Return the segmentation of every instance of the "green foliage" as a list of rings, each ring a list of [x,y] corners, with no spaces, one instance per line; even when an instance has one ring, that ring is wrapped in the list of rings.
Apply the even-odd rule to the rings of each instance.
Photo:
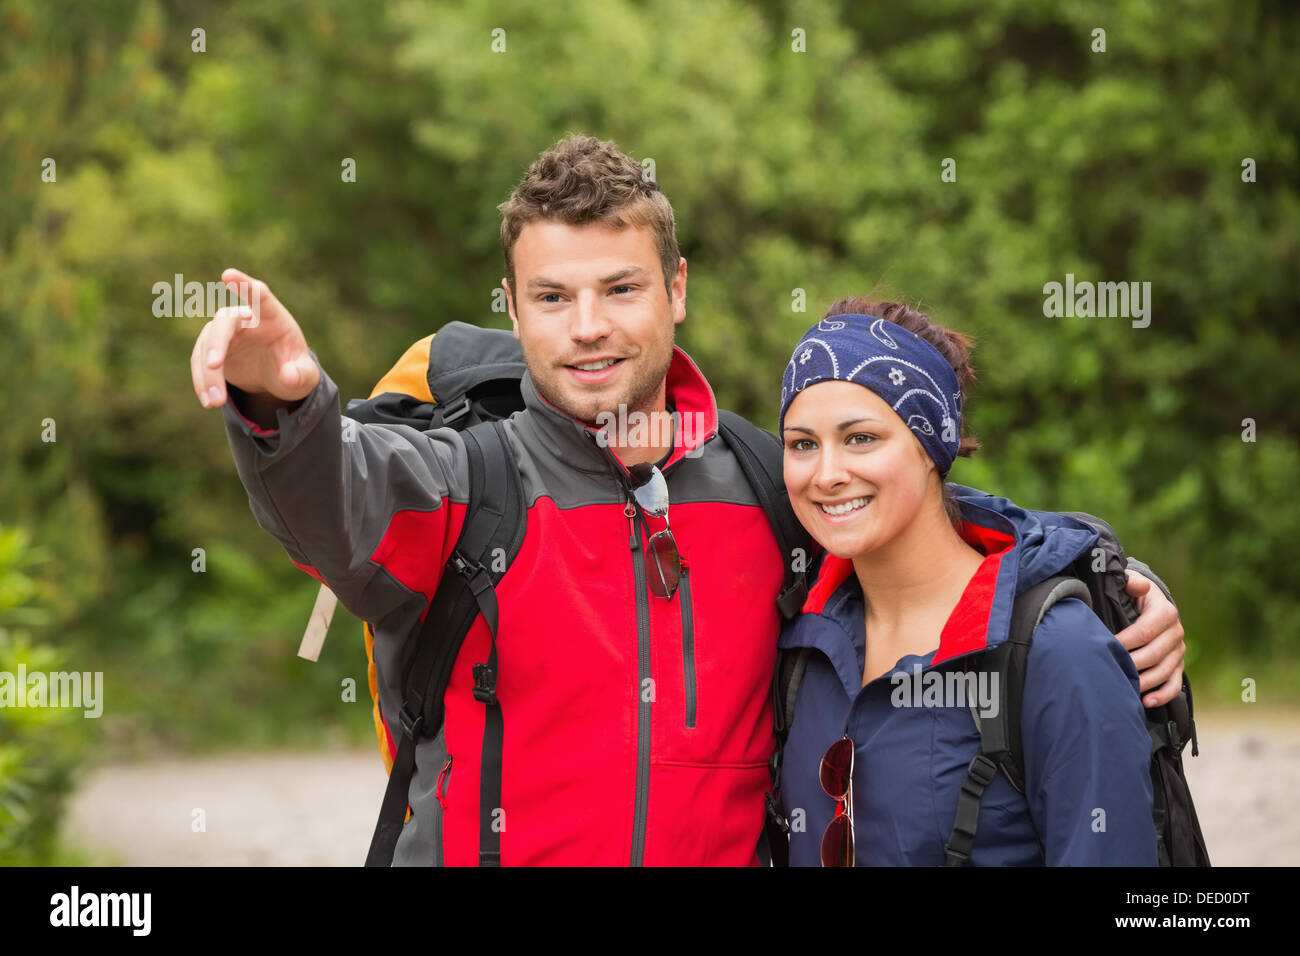
[[[292,310],[346,397],[362,395],[408,344],[452,318],[505,326],[490,304],[502,271],[496,208],[538,152],[569,131],[592,132],[648,159],[674,205],[689,271],[689,317],[679,335],[726,405],[771,426],[788,349],[830,300],[877,289],[918,302],[940,321],[975,336],[981,381],[969,417],[986,448],[953,476],[1033,505],[1098,512],[1170,582],[1180,603],[1195,667],[1241,668],[1295,654],[1300,602],[1294,481],[1300,450],[1294,322],[1298,301],[1298,17],[1266,2],[1057,6],[1034,1],[880,3],[584,0],[566,6],[507,0],[369,5],[330,1],[71,4],[65,0],[0,1],[0,338],[0,518],[22,515],[49,558],[37,588],[65,651],[106,672],[105,753],[236,740],[271,743],[330,732],[371,740],[358,626],[342,614],[317,666],[292,656],[315,589],[252,522],[217,417],[193,401],[187,358],[204,317],[156,317],[153,286],[176,275],[208,282],[232,264],[265,278]],[[1152,282],[1152,323],[1043,317],[1043,285],[1069,272],[1081,279]],[[339,682],[356,678],[362,701],[340,707]],[[1258,182],[1241,181],[1242,158],[1257,160]],[[1090,50],[1095,26],[1107,29],[1107,52]],[[57,182],[41,181],[43,158],[57,160]],[[944,158],[956,159],[957,182],[940,180]],[[1257,422],[1258,442],[1241,441],[1244,418]],[[207,550],[208,571],[190,570],[196,547]],[[341,181],[343,159],[356,160],[357,182]],[[206,30],[206,52],[191,51],[194,28]],[[492,52],[495,28],[505,29],[506,52]],[[57,423],[57,441],[41,440],[46,418]]]
[[[55,857],[57,828],[65,799],[72,787],[74,771],[87,744],[86,719],[81,710],[44,706],[27,706],[26,675],[62,671],[68,666],[65,653],[45,640],[35,641],[32,632],[47,629],[50,618],[34,601],[38,589],[33,575],[41,557],[24,532],[0,526],[0,673],[14,695],[13,706],[0,706],[0,865],[48,865]]]

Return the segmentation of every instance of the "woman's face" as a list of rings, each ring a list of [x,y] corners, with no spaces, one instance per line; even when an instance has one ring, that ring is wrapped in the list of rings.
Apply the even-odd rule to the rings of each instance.
[[[934,463],[911,431],[885,401],[861,385],[840,381],[826,381],[806,387],[790,404],[784,422],[784,478],[795,513],[808,532],[835,557],[851,558],[873,551],[890,541],[909,525],[923,506]]]

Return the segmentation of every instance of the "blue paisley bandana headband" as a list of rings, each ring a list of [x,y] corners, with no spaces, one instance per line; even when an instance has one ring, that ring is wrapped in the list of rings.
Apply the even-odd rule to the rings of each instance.
[[[801,338],[784,373],[779,424],[783,432],[786,413],[795,396],[807,386],[823,381],[836,380],[860,384],[885,400],[914,433],[938,467],[940,475],[946,478],[960,446],[961,418],[961,392],[953,367],[932,344],[894,323],[869,315],[847,314],[824,318]]]

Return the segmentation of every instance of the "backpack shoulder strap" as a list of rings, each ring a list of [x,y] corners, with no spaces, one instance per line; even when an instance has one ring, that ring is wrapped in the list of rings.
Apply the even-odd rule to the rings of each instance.
[[[791,620],[800,613],[808,592],[807,569],[812,560],[812,538],[797,519],[790,505],[783,477],[783,445],[778,437],[758,427],[731,411],[718,409],[718,432],[734,454],[742,472],[768,518],[783,559],[783,584],[777,599],[777,607],[783,622]],[[793,718],[793,703],[807,663],[807,653],[797,651],[780,653],[772,687],[777,746],[769,765],[773,788],[765,793],[766,813],[763,842],[766,848],[766,855],[774,866],[787,866],[789,825],[780,810],[779,797],[782,751],[789,723]]]
[[[811,537],[798,521],[790,505],[784,482],[782,460],[784,446],[776,436],[759,428],[733,412],[720,409],[718,413],[719,433],[735,454],[741,469],[767,515],[782,553],[784,568],[784,582],[776,603],[783,619],[790,620],[798,614],[807,596],[808,589],[806,568],[811,559]]]
[[[771,760],[770,768],[775,790],[779,793],[782,751],[791,727],[799,689],[806,671],[811,648],[800,647],[794,649],[778,651],[777,667],[772,686],[772,699],[778,747]]]
[[[503,735],[502,711],[495,695],[497,666],[496,640],[499,612],[494,589],[520,548],[526,527],[526,508],[517,467],[502,423],[493,421],[470,427],[462,432],[469,458],[470,496],[465,523],[442,576],[418,637],[414,656],[403,678],[404,702],[399,716],[402,732],[367,859],[366,866],[389,866],[405,816],[409,786],[414,770],[414,750],[420,737],[436,735],[443,724],[445,691],[466,635],[478,615],[482,613],[492,636],[488,660],[474,665],[474,697],[487,707],[480,805],[488,808],[489,825],[480,827],[480,863],[499,863],[499,833],[491,825],[491,812],[500,805],[501,742]]]
[[[808,658],[813,649],[806,647],[801,647],[780,653],[779,659],[777,691],[774,701],[774,707],[777,714],[777,732],[783,735],[787,734],[791,726],[798,692],[807,668]]]
[[[789,843],[790,823],[781,809],[780,801],[783,754],[792,721],[799,688],[806,672],[810,648],[802,647],[778,651],[776,671],[772,681],[772,693],[776,746],[769,762],[771,789],[765,792],[765,817],[762,843],[766,851],[764,860],[777,867],[789,866]]]
[[[1024,793],[1024,759],[1021,732],[1021,713],[1028,655],[1035,630],[1049,609],[1061,600],[1078,598],[1091,607],[1091,597],[1087,585],[1072,576],[1055,576],[1016,596],[1007,639],[982,655],[980,668],[998,676],[998,705],[995,715],[980,715],[978,702],[970,702],[971,713],[981,738],[981,750],[972,760],[960,792],[953,830],[945,847],[946,866],[960,866],[968,861],[976,836],[979,808],[983,793],[1001,768],[1017,791]]]

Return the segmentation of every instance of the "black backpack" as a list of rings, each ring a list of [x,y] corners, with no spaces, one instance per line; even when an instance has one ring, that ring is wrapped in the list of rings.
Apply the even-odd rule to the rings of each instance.
[[[518,471],[502,421],[524,408],[519,386],[525,367],[518,341],[508,332],[451,321],[433,335],[428,356],[427,380],[433,404],[401,391],[387,391],[348,403],[346,414],[360,423],[405,424],[421,430],[450,426],[461,432],[468,452],[470,491],[465,522],[434,596],[419,635],[403,663],[403,705],[398,716],[402,731],[366,862],[366,866],[390,866],[405,818],[416,743],[421,736],[436,736],[443,724],[443,699],[454,663],[475,617],[481,612],[493,635],[488,659],[474,665],[474,697],[486,707],[480,791],[480,866],[500,865],[500,845],[491,814],[500,804],[503,715],[496,697],[498,607],[494,590],[518,552],[524,536],[527,518]],[[732,451],[769,520],[782,553],[787,556],[785,580],[776,604],[784,622],[799,613],[807,593],[805,569],[810,561],[811,541],[790,508],[782,474],[782,445],[779,439],[731,412],[719,410],[719,434]]]
[[[970,705],[981,739],[981,751],[971,762],[959,798],[953,829],[945,847],[947,866],[965,865],[975,843],[980,799],[1000,769],[1019,793],[1024,791],[1024,758],[1020,723],[1028,654],[1036,626],[1054,603],[1072,597],[1085,601],[1114,634],[1136,621],[1138,609],[1125,590],[1127,559],[1112,527],[1101,519],[1082,513],[1065,513],[1098,531],[1099,539],[1092,552],[1077,559],[1066,574],[1051,578],[1016,596],[1007,641],[975,658],[973,666],[997,674],[1000,699],[996,716],[981,718],[977,702]],[[1153,790],[1153,818],[1160,866],[1211,866],[1182,763],[1182,751],[1190,739],[1193,757],[1198,755],[1190,682],[1185,673],[1181,693],[1166,705],[1145,710],[1146,722],[1152,741],[1150,768]],[[776,702],[782,743],[791,723],[800,682],[806,668],[809,648],[783,652],[778,667]],[[953,485],[960,494],[971,490]]]

